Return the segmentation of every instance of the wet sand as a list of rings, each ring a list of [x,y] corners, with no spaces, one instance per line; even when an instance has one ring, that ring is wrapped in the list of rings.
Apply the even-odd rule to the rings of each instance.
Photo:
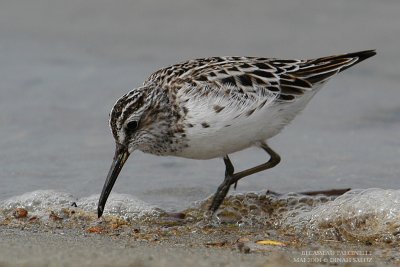
[[[42,233],[36,233],[31,231],[7,230],[2,229],[0,236],[0,266],[125,266],[240,266],[261,266],[271,257],[270,253],[256,254],[244,254],[237,251],[237,249],[225,248],[216,249],[189,245],[187,240],[180,240],[181,242],[160,243],[135,241],[130,238],[113,237],[94,234],[85,234],[75,231],[57,231]]]
[[[172,241],[139,241],[129,237],[113,236],[97,234],[88,234],[84,232],[62,229],[56,229],[44,232],[32,230],[10,229],[2,227],[0,233],[0,267],[13,266],[129,266],[133,267],[146,266],[244,266],[298,266],[301,262],[295,262],[301,259],[308,261],[315,261],[322,257],[306,257],[301,255],[302,251],[334,251],[339,250],[337,243],[333,248],[328,246],[322,247],[315,246],[309,247],[303,247],[303,250],[277,247],[253,248],[249,250],[240,251],[240,246],[233,240],[232,235],[222,233],[218,235],[214,233],[212,237],[194,233],[190,236],[176,238]],[[364,261],[359,264],[351,263],[345,266],[392,266],[381,259],[374,256],[370,257],[357,257]],[[366,248],[354,246],[348,251],[360,251]],[[227,241],[230,245],[219,247],[220,240]],[[308,266],[327,266],[322,263],[309,263]],[[342,259],[347,257],[337,257]]]

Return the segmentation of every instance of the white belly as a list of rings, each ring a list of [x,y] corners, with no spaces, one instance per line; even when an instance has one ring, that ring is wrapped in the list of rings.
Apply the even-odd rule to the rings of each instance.
[[[226,108],[217,114],[212,106],[194,105],[190,108],[187,118],[189,123],[194,126],[187,129],[188,147],[175,156],[197,159],[207,159],[219,157],[239,151],[255,145],[260,141],[264,141],[278,134],[282,129],[286,125],[301,111],[314,94],[313,92],[303,96],[295,102],[282,104],[274,101],[260,109],[256,109],[251,115],[247,115],[247,111],[257,107],[257,103],[238,112],[237,108]],[[208,127],[204,127],[201,123],[207,123]]]

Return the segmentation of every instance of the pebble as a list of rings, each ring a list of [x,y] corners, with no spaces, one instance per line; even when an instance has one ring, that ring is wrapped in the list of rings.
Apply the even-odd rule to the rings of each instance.
[[[28,214],[28,211],[25,209],[21,208],[17,208],[13,211],[13,215],[14,217],[19,219],[20,218],[26,218]]]

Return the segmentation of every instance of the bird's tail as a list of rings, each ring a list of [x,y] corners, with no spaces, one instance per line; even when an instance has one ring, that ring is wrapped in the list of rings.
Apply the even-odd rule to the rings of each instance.
[[[316,59],[308,60],[301,64],[300,68],[292,74],[299,78],[301,78],[313,84],[321,83],[327,80],[332,76],[366,59],[375,55],[377,51],[373,50],[368,50],[346,54],[324,57]]]

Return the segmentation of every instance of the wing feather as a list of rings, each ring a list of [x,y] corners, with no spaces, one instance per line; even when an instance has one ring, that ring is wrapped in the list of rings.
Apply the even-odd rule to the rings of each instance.
[[[292,102],[316,88],[336,74],[353,65],[358,63],[376,53],[372,50],[308,60],[287,60],[252,57],[214,57],[191,60],[162,69],[154,73],[146,80],[145,84],[154,83],[168,90],[178,91],[182,90],[192,96],[202,96],[212,94],[227,98],[251,100],[261,96],[269,97],[273,96],[277,101]]]

